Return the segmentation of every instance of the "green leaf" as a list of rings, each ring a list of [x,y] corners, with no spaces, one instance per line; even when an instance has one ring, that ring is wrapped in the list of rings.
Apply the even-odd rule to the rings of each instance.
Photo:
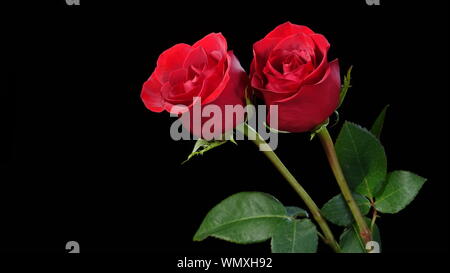
[[[364,128],[350,122],[345,122],[337,139],[335,147],[340,164],[351,189],[356,192],[364,195],[370,198],[374,196],[381,188],[386,176],[387,170],[387,161],[384,149],[379,140]]]
[[[344,77],[344,79],[343,84],[341,88],[339,100],[339,104],[337,108],[339,108],[342,104],[346,96],[348,90],[351,86],[350,84],[351,78],[351,74],[353,66],[350,66],[350,67],[347,72],[347,73]]]
[[[182,164],[186,163],[188,161],[193,157],[198,155],[202,155],[206,152],[223,144],[227,142],[227,140],[220,141],[216,140],[209,141],[199,138],[196,142],[194,146],[193,150],[186,160],[182,162]],[[230,141],[236,144],[236,143],[232,137]]]
[[[342,226],[347,226],[351,225],[354,221],[353,216],[349,208],[342,195],[340,194],[331,199],[322,207],[321,211],[324,217],[331,222],[337,225]],[[364,196],[354,193],[353,196],[362,214],[365,215],[369,212],[371,205],[369,201]]]
[[[389,106],[390,105],[386,105],[381,112],[373,124],[371,128],[370,132],[374,135],[379,139],[383,128],[386,112]]]
[[[426,179],[407,171],[396,171],[389,173],[386,184],[383,190],[376,196],[375,207],[378,211],[385,213],[397,213],[408,205],[415,197],[418,193],[421,188],[426,181]]]
[[[269,194],[258,192],[242,192],[233,195],[225,199],[209,211],[193,238],[194,242],[203,240],[209,236],[225,240],[230,242],[243,244],[261,242],[270,238],[278,225],[283,220],[292,218],[286,215],[286,209],[279,201]]]
[[[294,218],[308,218],[309,216],[308,212],[305,210],[304,209],[293,206],[286,206],[287,215]]]
[[[367,252],[364,244],[362,240],[358,234],[358,228],[355,223],[350,227],[344,230],[340,237],[340,242],[341,252],[346,253],[365,253]],[[375,223],[372,232],[372,240],[376,242],[381,246],[380,234],[378,228]],[[370,226],[371,219],[365,218],[366,222]]]
[[[318,239],[317,231],[315,226],[309,219],[295,220],[290,219],[286,219],[279,224],[274,233],[272,237],[271,244],[272,253],[314,253],[317,251]]]

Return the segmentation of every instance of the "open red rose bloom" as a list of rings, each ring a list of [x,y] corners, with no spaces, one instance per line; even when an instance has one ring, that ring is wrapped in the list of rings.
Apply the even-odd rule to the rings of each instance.
[[[277,27],[264,38],[254,44],[254,58],[251,65],[251,85],[263,95],[266,105],[278,105],[278,129],[291,132],[303,132],[311,130],[326,120],[334,111],[338,105],[340,89],[339,65],[337,59],[331,62],[327,61],[327,55],[330,45],[324,36],[314,33],[309,27],[292,24],[288,22]],[[269,115],[266,121],[270,121]]]
[[[187,112],[192,112],[193,107],[201,98],[201,107],[213,104],[221,108],[223,114],[225,105],[244,105],[245,101],[244,96],[248,80],[247,75],[232,51],[227,51],[227,44],[225,38],[219,33],[211,33],[192,46],[185,44],[178,44],[167,50],[159,56],[155,70],[144,84],[141,93],[141,97],[146,107],[155,112],[167,111],[174,114],[181,114]],[[232,122],[225,122],[225,117],[202,117],[200,126],[210,119],[219,118],[222,126],[218,133],[220,134],[234,128],[239,123],[243,121],[244,113],[236,115]],[[190,118],[183,121],[183,125],[191,131],[195,136],[202,136],[201,128],[193,128],[192,123],[192,113],[190,113]],[[194,96],[198,99],[193,101]]]

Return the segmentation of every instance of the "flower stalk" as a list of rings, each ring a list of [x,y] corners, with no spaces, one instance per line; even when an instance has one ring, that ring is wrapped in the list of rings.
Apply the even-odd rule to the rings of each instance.
[[[335,147],[330,135],[326,127],[322,127],[317,133],[328,159],[329,164],[332,170],[338,185],[345,200],[355,220],[359,230],[359,233],[365,245],[371,240],[372,236],[371,232],[357,204],[354,199],[351,191],[345,178],[341,167],[337,157]]]
[[[245,123],[243,123],[243,126],[238,126],[237,129],[250,139],[259,147],[263,146],[266,148],[262,152],[272,163],[275,167],[282,175],[304,202],[321,229],[323,233],[324,238],[324,242],[330,246],[335,252],[340,252],[340,247],[336,240],[325,219],[322,215],[319,208],[306,191],[286,167],[275,153],[259,134],[252,128]],[[249,137],[249,131],[250,133],[252,137]]]

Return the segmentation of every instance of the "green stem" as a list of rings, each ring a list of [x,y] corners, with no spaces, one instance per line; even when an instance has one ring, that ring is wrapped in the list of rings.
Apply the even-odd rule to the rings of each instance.
[[[263,146],[266,148],[262,151],[271,162],[282,175],[301,198],[304,202],[310,211],[312,215],[322,230],[325,237],[325,242],[336,252],[340,252],[340,248],[333,235],[326,221],[323,217],[318,207],[309,195],[285,166],[271,148],[258,133],[252,128],[245,123],[244,123],[242,128],[241,126],[237,128],[240,131],[256,144],[259,147]],[[252,135],[250,138],[248,133],[250,131]]]
[[[375,222],[378,216],[377,214],[377,210],[375,209],[373,209],[372,219],[371,222],[370,229],[373,233],[373,227],[374,229]]]
[[[352,193],[344,176],[339,162],[336,153],[335,149],[334,144],[328,131],[326,127],[319,130],[318,135],[327,156],[330,165],[340,189],[344,198],[347,203],[350,210],[357,224],[361,238],[363,239],[364,243],[371,241],[371,232],[367,225],[359,208],[353,197]]]

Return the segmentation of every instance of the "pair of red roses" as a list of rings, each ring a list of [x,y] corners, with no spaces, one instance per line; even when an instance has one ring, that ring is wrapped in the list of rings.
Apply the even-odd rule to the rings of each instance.
[[[330,45],[323,35],[315,33],[307,27],[287,22],[277,27],[261,40],[253,45],[254,58],[251,65],[249,78],[232,51],[227,51],[227,41],[221,33],[211,33],[193,45],[178,44],[159,55],[156,68],[142,88],[141,97],[146,107],[155,112],[167,111],[176,114],[192,110],[195,103],[193,97],[200,98],[202,107],[213,104],[223,109],[227,105],[245,105],[245,90],[249,85],[263,97],[267,106],[278,105],[278,130],[293,132],[303,132],[311,130],[326,120],[334,111],[338,105],[340,89],[340,77],[338,60],[328,62],[327,55]],[[235,123],[223,125],[223,131],[231,130]],[[185,105],[184,111],[179,109],[176,105]],[[239,123],[244,117],[237,117]]]

